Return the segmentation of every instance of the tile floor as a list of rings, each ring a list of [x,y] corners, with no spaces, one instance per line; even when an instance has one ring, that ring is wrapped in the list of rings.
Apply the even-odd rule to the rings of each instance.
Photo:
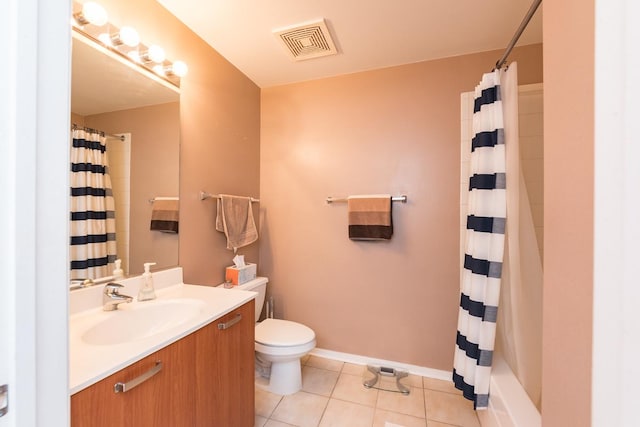
[[[471,402],[463,398],[450,382],[411,375],[403,380],[403,384],[412,388],[409,396],[400,393],[366,388],[362,385],[363,378],[368,377],[365,366],[351,364],[314,356],[307,356],[303,361],[302,373],[303,387],[300,392],[287,396],[273,394],[256,387],[255,403],[256,407],[255,427],[419,427],[479,427],[480,424]],[[380,385],[393,386],[393,378],[381,377]]]

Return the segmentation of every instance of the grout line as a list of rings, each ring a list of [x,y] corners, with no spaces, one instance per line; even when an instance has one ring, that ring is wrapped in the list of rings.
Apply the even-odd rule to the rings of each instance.
[[[331,397],[330,396],[327,400],[327,401],[320,417],[318,421],[317,427],[318,426],[320,425],[328,407],[329,403],[331,399]]]
[[[329,404],[332,399],[339,401],[357,405],[372,409],[374,414],[374,422],[376,410],[383,410],[379,408],[379,402],[381,394],[384,390],[378,390],[374,406],[370,406],[360,403],[334,397],[334,393],[341,376],[346,375],[358,378],[358,374],[343,372],[347,363],[354,363],[325,356],[316,355],[315,357],[338,361],[343,361],[340,371],[309,365],[310,356],[300,365],[322,370],[326,372],[337,372],[338,376],[333,386],[329,396],[323,395],[302,390],[300,391],[322,397],[328,398],[318,422],[319,425],[326,413]],[[456,394],[456,391],[448,391],[426,387],[423,378],[420,388],[413,385],[409,385],[410,389],[422,390],[422,396],[424,415],[422,418],[428,426],[427,409],[427,403],[426,390],[439,393]],[[278,422],[283,422],[272,418],[273,413],[274,413],[283,400],[284,396],[275,395],[279,396],[279,400],[269,415],[266,422],[272,420]],[[400,412],[385,410],[385,411],[402,415],[412,416],[416,418],[421,418],[413,415]],[[431,376],[416,374],[411,374],[419,377],[440,380]],[[444,424],[452,426],[456,425],[440,422]]]
[[[423,405],[424,411],[424,417],[426,425],[428,426],[429,424],[427,416],[427,395],[425,387],[424,379],[424,377],[422,381],[423,389],[423,399],[424,407]]]

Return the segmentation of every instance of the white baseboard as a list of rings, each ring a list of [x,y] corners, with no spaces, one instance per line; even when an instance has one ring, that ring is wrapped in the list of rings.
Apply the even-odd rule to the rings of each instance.
[[[319,348],[315,348],[310,354],[320,357],[331,359],[354,364],[363,365],[385,366],[405,370],[411,374],[447,381],[452,381],[452,372],[430,368],[393,361],[352,354],[333,351]]]

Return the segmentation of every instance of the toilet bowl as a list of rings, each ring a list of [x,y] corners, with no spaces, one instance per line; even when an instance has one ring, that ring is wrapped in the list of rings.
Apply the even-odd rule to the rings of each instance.
[[[260,359],[271,363],[271,368],[269,382],[266,388],[273,393],[285,395],[294,393],[300,390],[302,386],[300,359],[316,347],[315,332],[304,325],[291,321],[268,318],[256,324],[255,333],[255,349]]]
[[[256,357],[263,365],[265,361],[271,364],[268,382],[256,381],[257,385],[273,393],[283,395],[293,394],[302,388],[300,359],[314,349],[316,344],[314,330],[302,324],[287,320],[267,318],[261,322],[256,322],[255,331],[255,345]],[[256,320],[260,317],[264,303],[268,279],[264,277],[259,277],[242,285],[234,286],[233,289],[248,290],[258,292],[255,302]]]

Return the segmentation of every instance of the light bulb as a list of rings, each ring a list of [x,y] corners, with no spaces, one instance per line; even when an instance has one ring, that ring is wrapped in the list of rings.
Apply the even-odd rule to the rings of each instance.
[[[171,72],[177,76],[179,77],[183,77],[187,74],[188,70],[188,67],[185,62],[179,60],[174,62],[173,63],[171,67]]]
[[[164,67],[160,64],[156,64],[152,69],[156,74],[161,75],[165,75],[165,71]]]
[[[106,33],[102,33],[98,36],[98,40],[107,46],[112,46],[112,39],[110,35]]]
[[[139,36],[137,32],[134,28],[127,26],[123,26],[117,34],[112,35],[112,40],[114,45],[124,44],[130,47],[135,47],[139,44],[140,40]]]
[[[151,61],[158,63],[162,63],[165,59],[165,54],[164,49],[157,45],[151,45],[146,52],[142,56],[144,60]]]
[[[108,16],[106,11],[103,7],[98,4],[94,2],[86,2],[83,6],[81,12],[74,15],[76,22],[80,25],[92,24],[97,26],[101,26],[106,24],[108,20]]]
[[[126,45],[131,47],[135,47],[139,44],[140,40],[139,36],[136,30],[131,27],[125,26],[120,29],[120,38],[122,42]]]
[[[142,61],[139,53],[137,50],[133,50],[129,52],[128,52],[127,56],[132,60],[137,63],[141,63]]]
[[[94,2],[88,2],[83,4],[82,12],[83,16],[92,24],[97,26],[101,26],[106,24],[108,20],[108,16],[106,11],[103,7],[98,4]]]

